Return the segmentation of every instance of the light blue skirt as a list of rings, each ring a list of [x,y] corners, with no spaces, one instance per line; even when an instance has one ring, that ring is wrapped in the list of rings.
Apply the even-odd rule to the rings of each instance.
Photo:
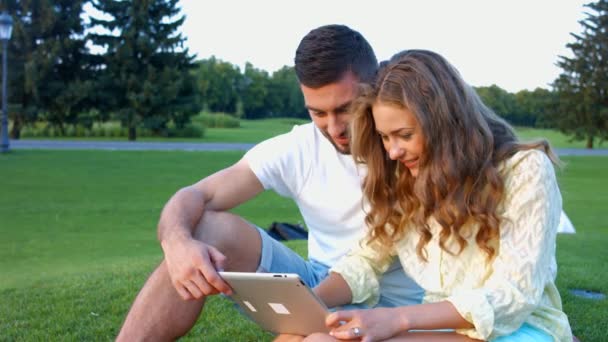
[[[509,335],[500,337],[491,341],[496,342],[533,342],[537,341],[542,342],[552,342],[553,338],[545,332],[530,325],[525,323],[516,331]]]

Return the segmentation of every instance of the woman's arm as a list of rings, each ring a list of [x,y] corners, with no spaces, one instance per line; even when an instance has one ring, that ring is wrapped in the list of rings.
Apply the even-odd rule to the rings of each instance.
[[[317,296],[330,308],[351,303],[352,299],[352,293],[348,284],[340,274],[334,272],[330,272],[327,278],[324,279],[314,290]]]
[[[326,320],[327,325],[334,328],[330,334],[339,339],[365,338],[367,340],[383,340],[411,330],[459,329],[470,329],[474,326],[464,319],[450,302],[443,301],[436,303],[415,305],[392,308],[380,308],[365,310],[338,311],[329,315]]]

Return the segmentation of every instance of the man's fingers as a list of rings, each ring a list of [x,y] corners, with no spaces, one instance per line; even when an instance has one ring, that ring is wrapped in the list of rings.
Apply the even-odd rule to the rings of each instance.
[[[183,283],[183,284],[186,289],[190,292],[191,296],[195,299],[199,299],[202,297],[202,293],[201,291],[193,281],[189,280],[188,280]]]
[[[214,266],[217,271],[222,271],[225,269],[226,257],[218,250],[214,247],[212,246],[208,246],[209,248],[209,255],[212,262]]]
[[[216,270],[213,260],[222,260],[221,262],[223,263],[225,259],[224,255],[213,247],[212,246],[208,246],[209,255],[212,262],[210,263],[203,263],[200,270],[206,280],[209,284],[220,292],[226,294],[231,294],[232,290],[229,286],[219,275]]]
[[[205,296],[212,295],[219,293],[219,291],[209,284],[207,282],[201,273],[197,270],[196,269],[196,273],[191,279]]]
[[[175,288],[178,294],[182,299],[187,300],[193,299],[193,298],[190,293],[185,287],[180,284],[174,284],[174,288]]]

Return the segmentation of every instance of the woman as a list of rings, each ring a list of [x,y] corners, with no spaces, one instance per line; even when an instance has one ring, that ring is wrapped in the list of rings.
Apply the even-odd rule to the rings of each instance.
[[[405,271],[426,290],[423,304],[405,307],[336,312],[328,316],[327,324],[332,327],[331,339],[360,338],[364,341],[413,339],[522,341],[528,339],[536,341],[572,341],[571,330],[556,287],[555,237],[561,210],[561,198],[552,163],[559,163],[546,141],[526,144],[518,142],[512,128],[484,105],[474,91],[444,58],[430,51],[410,50],[399,53],[381,66],[375,86],[364,90],[355,107],[352,154],[357,161],[368,164],[368,173],[363,186],[369,208],[366,220],[370,230],[365,241],[333,267],[331,275],[314,290],[331,307],[348,303],[375,303],[378,299],[378,280],[394,256],[399,256]],[[313,335],[308,339],[327,339],[331,336]],[[445,331],[418,332],[437,329]]]

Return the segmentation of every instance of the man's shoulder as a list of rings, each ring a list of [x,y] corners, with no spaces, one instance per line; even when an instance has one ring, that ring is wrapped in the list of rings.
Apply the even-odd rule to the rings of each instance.
[[[305,156],[310,154],[316,144],[316,135],[314,123],[307,123],[300,125],[294,125],[290,131],[270,138],[261,142],[248,151],[246,155],[248,159],[253,158],[266,160],[271,159],[273,160],[283,158],[297,158],[298,155]]]
[[[287,134],[295,136],[301,139],[314,139],[316,132],[315,133],[316,128],[314,124],[315,123],[310,122],[304,124],[294,125],[290,131],[285,134]]]
[[[293,126],[291,130],[282,134],[270,138],[261,142],[260,145],[272,145],[277,147],[292,148],[295,146],[305,146],[309,147],[312,146],[317,138],[316,128],[312,122]]]

